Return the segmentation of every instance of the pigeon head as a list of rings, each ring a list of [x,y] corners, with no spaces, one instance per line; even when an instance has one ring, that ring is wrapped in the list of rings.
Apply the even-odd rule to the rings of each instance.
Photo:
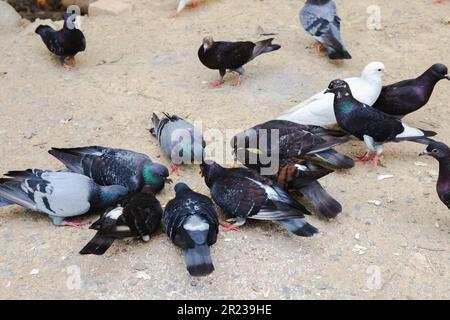
[[[346,95],[348,93],[352,94],[351,93],[348,83],[343,80],[338,79],[333,81],[329,84],[328,88],[324,93],[324,94],[328,93],[332,93],[339,97]]]
[[[214,161],[209,160],[205,160],[200,166],[200,172],[201,174],[205,179],[206,184],[210,187],[215,178],[215,177],[223,168],[218,164]]]
[[[450,156],[450,148],[445,144],[441,142],[433,142],[428,145],[427,149],[420,154],[420,156],[430,156],[436,159],[442,159],[449,158]]]
[[[175,185],[174,189],[176,194],[178,194],[185,191],[191,190],[187,184],[183,183],[179,183]]]
[[[76,12],[72,11],[73,12],[66,12],[64,15],[64,28],[67,29],[71,30],[75,29],[79,29],[79,25]]]
[[[214,42],[213,38],[210,36],[208,36],[203,39],[203,47],[205,52],[213,46]]]
[[[386,71],[385,66],[382,62],[372,62],[367,65],[366,66],[363,70],[361,78],[368,80],[380,81],[380,82]]]
[[[169,177],[169,171],[167,167],[163,165],[155,163],[148,162],[144,164],[142,172],[144,184],[152,187],[154,194],[158,192],[163,188],[165,183],[172,183],[172,181]]]
[[[438,63],[440,64],[434,64],[427,72],[431,73],[431,74],[439,79],[444,79],[450,80],[450,76],[448,73],[448,69],[446,65]]]

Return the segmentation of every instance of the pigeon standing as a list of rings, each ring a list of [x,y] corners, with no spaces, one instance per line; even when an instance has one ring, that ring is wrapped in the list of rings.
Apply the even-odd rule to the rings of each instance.
[[[83,33],[77,28],[76,23],[77,14],[73,13],[66,13],[64,17],[64,24],[62,29],[57,31],[46,25],[40,25],[36,28],[35,32],[40,35],[47,48],[54,54],[59,57],[61,62],[64,67],[70,69],[75,66],[75,55],[79,52],[86,50],[86,40]],[[70,60],[72,64],[67,64],[65,60]]]
[[[428,146],[426,150],[419,155],[424,156],[430,156],[436,159],[439,163],[439,175],[437,183],[437,192],[440,199],[450,210],[450,148],[445,144],[441,142],[436,142],[432,141]]]
[[[178,183],[175,187],[176,197],[167,203],[164,212],[164,217],[163,219],[166,233],[176,246],[180,247],[183,251],[188,272],[193,276],[205,276],[213,272],[214,268],[210,253],[210,246],[214,244],[217,240],[219,222],[218,217],[211,200],[206,196],[193,191],[185,183]]]
[[[170,115],[164,112],[164,118],[160,119],[154,112],[152,118],[153,127],[150,132],[158,141],[164,152],[172,161],[172,172],[178,173],[178,164],[188,164],[193,163],[198,164],[203,163],[205,143],[201,131],[190,123],[181,118],[176,115]]]
[[[370,106],[364,104],[356,100],[352,95],[349,85],[344,80],[335,80],[331,82],[327,91],[335,95],[334,102],[334,109],[339,126],[343,129],[359,139],[364,141],[369,151],[358,159],[364,162],[369,161],[371,153],[375,152],[372,163],[373,167],[376,168],[380,157],[383,151],[383,143],[388,142],[410,141],[429,145],[431,140],[427,138],[436,135],[436,132],[427,131],[414,128],[408,126],[393,116],[384,113]]]
[[[401,118],[409,114],[418,110],[422,107],[427,104],[431,96],[435,86],[440,80],[445,79],[450,80],[447,67],[442,64],[435,64],[415,79],[406,80],[383,87],[379,97],[373,106],[375,108],[388,114]]]
[[[341,38],[340,29],[340,22],[341,20],[337,14],[336,5],[333,0],[307,0],[304,6],[300,11],[299,15],[301,23],[304,29],[316,39],[320,45],[324,46],[327,50],[329,58],[334,60],[339,59],[351,59],[352,57],[346,49]]]
[[[334,113],[333,102],[333,95],[329,94],[325,94],[325,89],[282,114],[278,119],[291,121],[307,125],[325,126],[326,125],[335,125],[337,121]],[[345,80],[349,85],[356,99],[367,105],[372,106],[379,96],[382,88],[382,80],[385,70],[384,64],[380,62],[372,62],[365,67],[360,77],[352,77]]]
[[[5,174],[10,178],[0,178],[0,197],[19,205],[29,209],[47,214],[52,220],[55,225],[61,226],[80,226],[80,223],[66,221],[65,218],[82,215],[93,210],[100,210],[105,209],[116,204],[119,198],[129,192],[125,187],[117,185],[107,186],[101,186],[95,183],[92,179],[80,174],[69,172],[55,172],[36,169],[29,169],[24,171],[12,171]]]
[[[169,172],[166,166],[154,162],[146,155],[132,151],[123,149],[117,149],[98,146],[88,146],[90,147],[70,148],[53,148],[48,152],[55,157],[65,165],[70,171],[85,175],[91,178],[97,183],[101,185],[122,185],[128,188],[129,192],[134,192],[139,190],[145,185],[149,185],[155,194],[162,190],[166,182],[170,183]]]
[[[212,198],[216,204],[226,212],[235,217],[235,221],[232,225],[225,226],[225,230],[235,229],[245,223],[247,218],[259,220],[268,220],[275,221],[297,236],[310,237],[319,232],[316,228],[308,223],[305,219],[304,214],[310,214],[306,208],[291,197],[269,178],[262,176],[256,171],[245,168],[225,168],[214,162],[207,160],[201,166],[201,171],[207,185],[210,189]]]
[[[223,79],[227,70],[228,70],[238,73],[238,77],[235,83],[236,86],[241,84],[241,77],[245,72],[243,66],[261,54],[275,51],[281,48],[281,46],[276,44],[272,44],[273,38],[260,41],[254,43],[249,41],[241,42],[215,42],[211,36],[203,38],[203,42],[198,51],[198,56],[203,65],[210,69],[219,70],[220,76],[220,80],[211,84],[216,88],[224,83]]]
[[[160,225],[163,211],[160,203],[153,193],[151,187],[145,185],[141,191],[130,194],[120,199],[116,207],[105,212],[100,219],[93,224],[89,229],[97,230],[96,234],[80,252],[80,254],[88,254],[103,255],[116,239],[121,239],[133,237],[137,237],[146,242],[150,240],[150,235],[155,232]]]
[[[330,148],[349,141],[349,136],[342,132],[331,131],[319,127],[305,126],[287,121],[273,120],[256,126],[237,135],[233,139],[234,148],[238,159],[247,167],[256,170],[262,174],[270,174],[268,169],[272,169],[270,178],[275,181],[285,190],[289,192],[294,192],[305,198],[311,203],[327,218],[334,218],[342,211],[342,207],[321,185],[317,180],[335,171],[324,166],[325,164],[339,168],[350,168],[354,166],[354,160]],[[240,141],[249,142],[254,139],[253,144],[256,144],[258,153],[254,153],[249,150],[250,144],[239,149]],[[278,141],[272,141],[274,137],[266,133],[276,130]],[[318,132],[314,134],[309,131]],[[329,159],[324,161],[319,159]]]

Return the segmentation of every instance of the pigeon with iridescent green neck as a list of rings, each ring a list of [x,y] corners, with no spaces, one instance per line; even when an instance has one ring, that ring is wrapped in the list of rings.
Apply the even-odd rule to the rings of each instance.
[[[69,171],[80,173],[92,178],[95,182],[101,185],[121,185],[127,187],[130,193],[138,191],[145,185],[151,186],[153,192],[157,193],[163,189],[166,182],[170,182],[168,168],[161,164],[155,163],[146,155],[132,151],[123,149],[116,149],[98,146],[89,146],[91,147],[71,148],[64,149],[60,148],[53,148],[48,152],[54,156],[64,164]]]

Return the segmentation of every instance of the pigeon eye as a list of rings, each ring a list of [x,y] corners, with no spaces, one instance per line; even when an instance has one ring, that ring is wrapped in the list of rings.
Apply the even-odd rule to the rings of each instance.
[[[432,151],[433,153],[437,153],[440,151],[437,149],[433,149]]]
[[[383,69],[378,69],[379,72],[383,71],[381,70]]]

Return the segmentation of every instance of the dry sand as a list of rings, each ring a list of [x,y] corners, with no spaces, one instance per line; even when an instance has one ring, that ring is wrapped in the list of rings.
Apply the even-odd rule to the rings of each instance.
[[[97,145],[128,148],[145,153],[165,164],[169,164],[148,132],[151,112],[173,112],[192,121],[202,120],[205,129],[242,129],[270,119],[323,88],[334,78],[358,75],[366,63],[376,60],[384,61],[388,71],[385,84],[416,76],[438,61],[450,65],[450,25],[444,23],[450,17],[450,3],[435,4],[433,0],[397,1],[337,1],[345,42],[354,60],[335,64],[314,53],[312,39],[300,28],[297,13],[304,1],[284,0],[234,0],[210,1],[194,10],[186,10],[178,19],[167,19],[175,1],[161,0],[148,1],[136,0],[134,12],[125,16],[84,18],[82,28],[87,38],[87,50],[77,56],[77,71],[67,72],[48,52],[37,35],[27,30],[0,30],[0,75],[1,127],[0,170],[62,167],[46,151],[53,146],[63,147]],[[358,165],[350,171],[332,174],[321,181],[342,204],[345,210],[335,221],[326,222],[313,215],[308,220],[322,231],[317,237],[306,239],[293,236],[275,224],[249,221],[240,232],[223,233],[211,252],[217,270],[207,278],[195,279],[188,276],[181,254],[162,233],[148,243],[117,241],[104,256],[80,256],[78,252],[94,233],[86,226],[81,229],[53,226],[47,217],[16,206],[0,209],[0,298],[61,298],[190,299],[230,298],[317,299],[433,298],[450,299],[449,211],[439,200],[435,191],[438,164],[432,159],[420,159],[416,156],[424,147],[411,143],[385,145],[385,166],[373,171],[368,166]],[[233,75],[221,89],[211,88],[208,83],[217,79],[218,73],[203,67],[197,59],[197,50],[203,37],[210,34],[221,40],[258,40],[257,26],[278,34],[275,41],[283,46],[278,52],[262,56],[246,66],[247,74],[241,87],[232,87]],[[448,103],[449,82],[441,81],[427,107],[406,118],[409,124],[438,131],[439,139],[450,142]],[[185,181],[207,195],[209,191],[198,174],[198,167],[183,167],[175,181]],[[366,28],[366,7],[375,3],[381,7],[383,31],[371,31]],[[365,150],[362,142],[354,141],[339,149],[353,156]],[[164,203],[174,194],[170,186],[159,195]],[[380,174],[393,174],[394,178],[378,181]],[[380,200],[381,206],[370,205],[367,200]],[[354,251],[356,245],[367,248]],[[416,166],[418,160],[426,166]],[[78,271],[82,283],[77,282]]]

